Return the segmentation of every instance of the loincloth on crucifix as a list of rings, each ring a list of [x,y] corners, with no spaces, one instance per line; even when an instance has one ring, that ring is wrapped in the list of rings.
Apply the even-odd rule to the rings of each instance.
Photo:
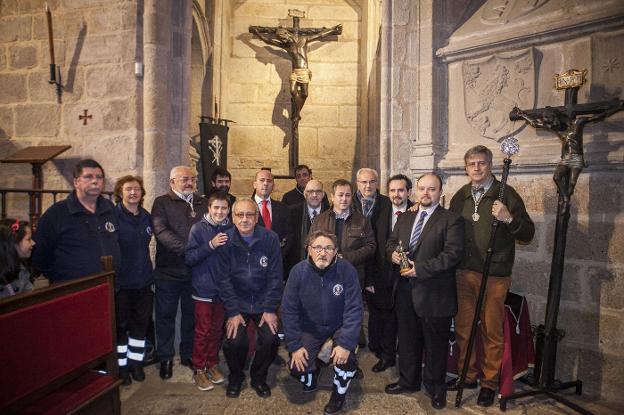
[[[291,74],[290,77],[290,81],[292,82],[296,82],[304,84],[308,84],[310,83],[312,78],[312,71],[306,68],[295,68]]]

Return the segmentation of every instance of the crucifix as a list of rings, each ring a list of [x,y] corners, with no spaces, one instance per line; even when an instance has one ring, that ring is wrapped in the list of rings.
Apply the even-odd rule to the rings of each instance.
[[[309,43],[320,40],[332,35],[340,35],[342,31],[342,24],[337,25],[331,28],[300,28],[300,19],[305,17],[305,12],[290,8],[288,16],[293,18],[293,27],[274,27],[250,26],[248,31],[266,43],[284,49],[289,55],[292,65],[292,72],[290,76],[291,111],[290,118],[292,126],[292,137],[289,147],[289,174],[294,177],[294,169],[298,162],[298,125],[301,118],[300,114],[308,95],[308,87],[312,77],[312,73],[308,66],[307,52]]]
[[[555,170],[554,177],[558,193],[558,203],[552,261],[544,326],[540,325],[537,330],[537,341],[538,357],[535,365],[534,385],[536,390],[525,391],[502,397],[499,403],[503,411],[508,400],[529,396],[544,394],[583,414],[591,413],[554,392],[574,387],[580,396],[582,389],[582,382],[578,380],[566,382],[555,381],[557,344],[563,336],[563,332],[556,327],[562,286],[567,232],[570,215],[570,202],[578,177],[586,164],[583,152],[583,131],[586,124],[601,121],[617,112],[624,110],[624,101],[619,99],[591,103],[577,104],[578,90],[584,84],[587,71],[571,69],[555,77],[555,89],[565,91],[564,106],[542,108],[531,110],[521,110],[516,107],[510,113],[510,119],[514,121],[523,119],[533,127],[549,130],[559,137],[562,145],[561,158]]]

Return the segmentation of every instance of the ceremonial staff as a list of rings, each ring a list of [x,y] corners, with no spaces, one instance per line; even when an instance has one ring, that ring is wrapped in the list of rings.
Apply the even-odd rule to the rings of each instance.
[[[498,219],[494,218],[484,264],[479,294],[472,323],[470,335],[462,369],[457,388],[457,393],[455,403],[456,408],[460,408],[465,380],[469,366],[479,319],[484,300],[488,277],[495,244],[497,230],[500,223]],[[512,156],[518,152],[519,148],[517,139],[513,137],[509,137],[501,142],[501,150],[505,155],[502,175],[498,198],[499,201],[503,202],[508,174]]]

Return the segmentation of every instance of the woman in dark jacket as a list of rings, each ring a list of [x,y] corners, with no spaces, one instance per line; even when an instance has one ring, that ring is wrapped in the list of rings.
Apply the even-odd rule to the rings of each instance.
[[[119,224],[119,242],[121,253],[121,265],[116,278],[117,347],[120,378],[125,386],[131,384],[132,380],[130,374],[135,381],[143,381],[145,377],[142,365],[145,349],[145,338],[153,306],[152,277],[153,266],[150,256],[149,246],[152,235],[152,223],[150,214],[141,206],[145,193],[142,178],[129,175],[121,178],[116,182],[114,191],[117,202],[116,211]]]

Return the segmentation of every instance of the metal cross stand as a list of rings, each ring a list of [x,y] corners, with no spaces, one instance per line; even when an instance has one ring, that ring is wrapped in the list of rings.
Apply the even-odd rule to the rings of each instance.
[[[474,346],[478,322],[480,317],[486,290],[488,277],[494,249],[497,231],[500,221],[494,218],[484,264],[479,294],[474,315],[467,349],[465,354],[464,363],[458,384],[455,403],[455,407],[459,408],[461,404],[465,381],[470,362],[470,358]],[[502,202],[504,197],[507,179],[511,162],[511,157],[519,151],[519,147],[517,139],[513,137],[509,137],[501,142],[501,150],[505,155],[500,187],[499,191],[498,200]]]

